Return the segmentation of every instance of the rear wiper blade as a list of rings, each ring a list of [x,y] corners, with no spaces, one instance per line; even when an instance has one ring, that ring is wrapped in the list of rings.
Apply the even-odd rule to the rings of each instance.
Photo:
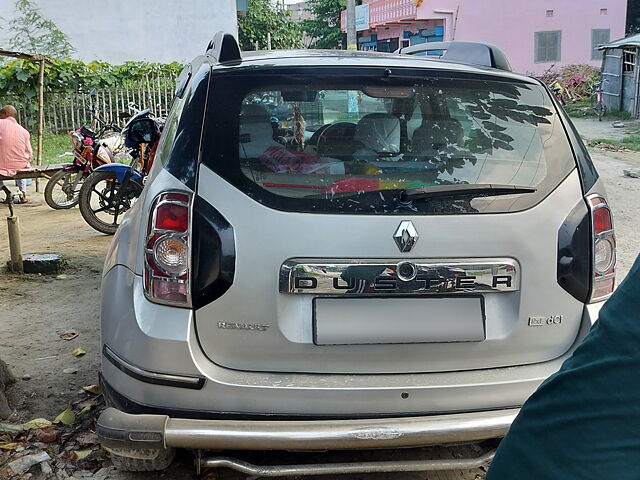
[[[401,202],[410,202],[416,200],[428,200],[437,198],[473,195],[478,196],[490,196],[507,195],[527,193],[534,193],[538,190],[532,187],[512,185],[488,184],[452,184],[446,185],[430,186],[404,190],[400,195]]]

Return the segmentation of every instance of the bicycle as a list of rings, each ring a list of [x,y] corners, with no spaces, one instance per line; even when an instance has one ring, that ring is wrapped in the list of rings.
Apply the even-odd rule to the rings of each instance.
[[[593,108],[597,116],[599,121],[602,121],[602,118],[606,115],[607,108],[603,100],[603,94],[602,83],[597,84],[595,89],[596,101],[595,105]]]

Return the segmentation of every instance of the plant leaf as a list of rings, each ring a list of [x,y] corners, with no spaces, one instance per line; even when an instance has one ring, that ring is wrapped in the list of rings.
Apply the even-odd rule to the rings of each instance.
[[[71,409],[67,408],[56,417],[53,422],[55,424],[61,423],[65,425],[69,425],[73,423],[75,420],[75,415]]]
[[[46,419],[42,418],[37,418],[29,421],[23,424],[23,426],[27,429],[39,429],[48,427],[52,426],[52,422]]]
[[[21,425],[12,424],[6,423],[0,423],[0,433],[13,433],[22,431],[25,428]]]
[[[88,392],[93,394],[98,395],[101,393],[101,389],[99,385],[89,385],[87,386],[83,386],[82,389]]]
[[[74,350],[73,350],[71,354],[76,357],[80,357],[85,355],[87,353],[86,350],[80,347],[79,347]]]
[[[83,448],[85,449],[80,449],[73,452],[74,453],[77,460],[82,460],[91,454],[92,450],[91,448]]]
[[[77,337],[78,337],[78,333],[74,331],[71,330],[63,333],[59,335],[61,339],[69,341]]]

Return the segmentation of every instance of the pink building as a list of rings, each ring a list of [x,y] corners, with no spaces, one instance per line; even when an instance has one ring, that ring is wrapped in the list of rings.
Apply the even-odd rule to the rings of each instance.
[[[359,48],[365,50],[392,51],[400,47],[431,41],[480,41],[494,44],[504,50],[510,60],[515,71],[534,74],[542,73],[551,67],[572,64],[589,64],[601,66],[601,53],[594,47],[625,36],[627,0],[413,0],[363,0],[358,12]]]

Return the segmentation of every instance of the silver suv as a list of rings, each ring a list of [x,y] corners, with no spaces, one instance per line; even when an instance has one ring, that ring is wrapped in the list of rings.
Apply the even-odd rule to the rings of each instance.
[[[574,127],[547,89],[538,80],[510,72],[502,54],[493,46],[456,47],[434,56],[327,51],[241,53],[232,36],[218,34],[204,56],[196,58],[179,77],[175,97],[144,192],[118,229],[105,263],[102,287],[102,386],[109,406],[98,419],[98,434],[120,468],[130,470],[165,469],[177,448],[205,450],[306,450],[391,448],[474,441],[502,436],[528,396],[567,359],[595,321],[599,307],[615,287],[615,239],[604,187]],[[235,458],[199,457],[199,465],[224,465],[254,474],[288,471],[247,464]],[[393,462],[352,464],[349,471],[394,470],[408,467]],[[488,456],[444,462],[467,467],[487,460]],[[318,465],[298,466],[294,474],[317,473]],[[447,466],[417,461],[415,470]],[[344,471],[344,466],[323,465],[325,473]]]

